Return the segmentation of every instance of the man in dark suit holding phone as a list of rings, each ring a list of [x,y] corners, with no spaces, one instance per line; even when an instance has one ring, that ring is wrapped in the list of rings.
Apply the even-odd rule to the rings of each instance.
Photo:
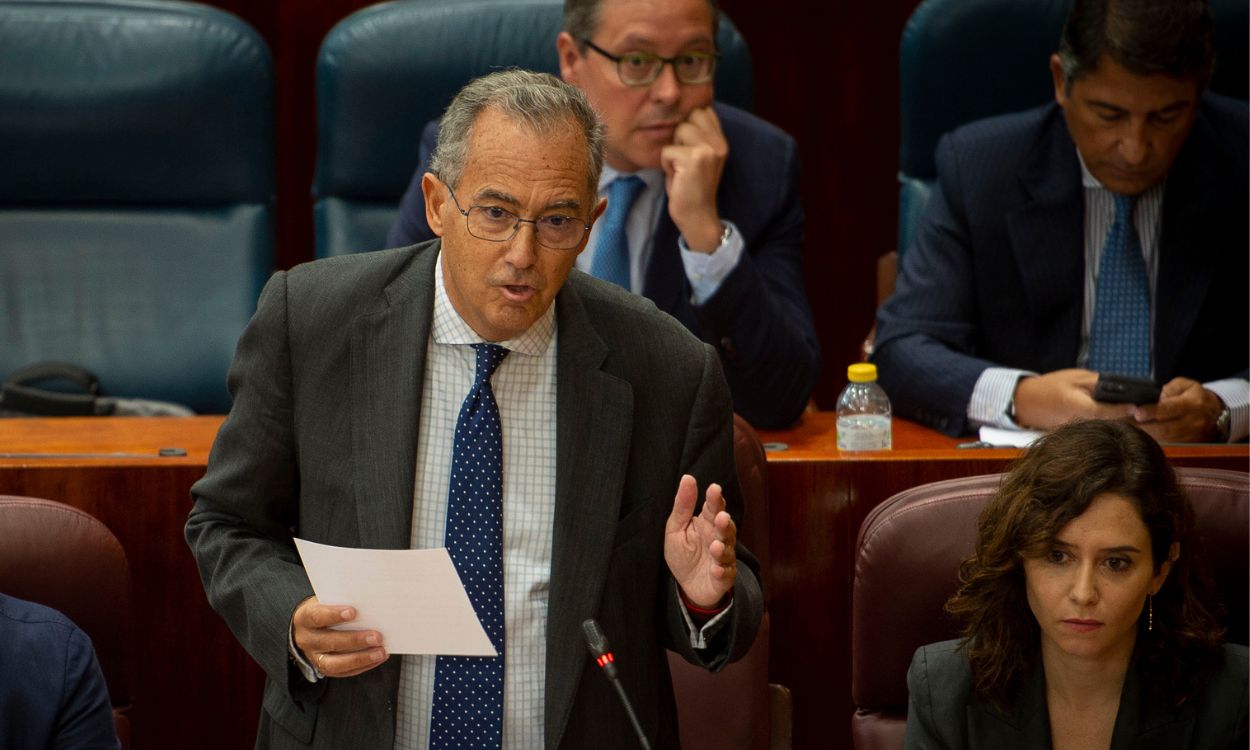
[[[1142,0],[1077,0],[1063,32],[1060,51],[1050,58],[1056,102],[1037,109],[973,123],[944,136],[937,149],[939,183],[901,270],[896,293],[879,311],[876,361],[897,412],[956,435],[981,424],[1049,429],[1077,418],[1130,419],[1164,442],[1243,439],[1250,420],[1247,312],[1247,104],[1204,92],[1214,64],[1210,10],[1205,0],[1159,3]],[[1094,399],[1099,374],[1149,379],[1162,385],[1157,403],[1116,403]]]

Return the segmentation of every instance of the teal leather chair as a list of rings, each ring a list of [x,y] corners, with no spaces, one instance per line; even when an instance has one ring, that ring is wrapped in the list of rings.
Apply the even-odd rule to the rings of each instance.
[[[320,48],[317,65],[317,167],[313,190],[317,258],[383,248],[399,202],[419,162],[419,142],[425,123],[438,118],[456,93],[471,79],[509,65],[559,74],[554,40],[561,29],[563,4],[558,0],[403,0],[370,6],[349,16],[331,30]],[[716,99],[749,110],[753,103],[751,62],[745,43],[732,23],[722,15],[717,42],[722,56],[716,78]]]
[[[48,361],[70,362],[98,375],[104,395],[176,401],[200,412],[226,412],[230,406],[225,376],[236,343],[273,263],[274,138],[272,57],[258,34],[236,17],[204,5],[156,0],[0,2],[0,322],[0,379],[24,365]]]
[[[898,251],[904,253],[937,179],[934,154],[938,138],[955,127],[974,120],[1038,106],[1054,98],[1048,63],[1049,56],[1057,51],[1063,25],[1072,6],[1072,0],[924,0],[912,14],[902,34],[900,49],[900,90],[901,102],[899,228]],[[1243,0],[1212,0],[1218,66],[1210,88],[1215,92],[1243,99],[1250,98],[1250,61],[1246,30],[1250,25],[1250,4]]]

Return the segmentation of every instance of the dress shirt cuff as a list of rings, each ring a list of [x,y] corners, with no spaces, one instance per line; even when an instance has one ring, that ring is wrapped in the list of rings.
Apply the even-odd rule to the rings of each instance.
[[[289,626],[288,637],[288,649],[290,657],[307,681],[311,683],[317,682],[325,677],[316,666],[307,661],[300,649],[295,645],[294,638],[293,623]]]
[[[1250,435],[1250,381],[1244,379],[1232,378],[1203,384],[1204,388],[1214,393],[1230,411],[1229,434],[1229,442],[1238,442]]]
[[[681,612],[688,629],[691,647],[699,651],[708,648],[708,644],[727,621],[727,614],[732,611],[733,603],[732,597],[727,605],[704,623],[701,627],[695,623],[690,611],[682,597],[678,585],[676,594]]]
[[[1008,429],[1021,429],[1008,412],[1013,400],[1015,389],[1020,379],[1037,374],[1029,371],[998,367],[989,367],[982,372],[975,385],[967,407],[967,417],[976,426],[990,426]]]
[[[690,250],[684,238],[679,235],[678,244],[684,269],[693,291],[692,298],[693,305],[702,305],[714,295],[723,281],[737,266],[744,250],[744,244],[741,234],[732,222],[721,220],[731,230],[728,239],[711,253],[701,253]]]

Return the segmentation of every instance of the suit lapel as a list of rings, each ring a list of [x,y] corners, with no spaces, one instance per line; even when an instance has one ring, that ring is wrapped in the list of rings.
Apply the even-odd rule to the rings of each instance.
[[[1079,164],[1075,148],[1056,106],[1051,113],[1029,163],[1021,173],[1021,182],[1031,201],[1007,216],[1007,226],[1020,276],[1037,328],[1031,332],[1035,339],[1038,365],[1042,373],[1074,366],[1079,349],[1084,285],[1084,204]],[[1023,330],[1020,335],[1031,335]]]
[[[650,258],[644,273],[643,295],[652,300],[661,310],[668,311],[693,330],[699,330],[697,322],[691,312],[687,301],[689,294],[686,288],[686,275],[678,247],[678,230],[668,214],[666,196],[658,207],[660,214],[654,235]]]
[[[1222,253],[1222,245],[1228,241],[1222,234],[1224,225],[1217,217],[1245,215],[1245,207],[1231,206],[1235,177],[1228,163],[1228,157],[1214,148],[1205,133],[1208,125],[1200,118],[1169,174],[1164,195],[1155,306],[1154,337],[1154,367],[1156,378],[1163,382],[1183,373],[1179,371],[1181,354],[1201,307],[1195,300],[1205,300]]]
[[[1020,698],[1013,710],[1005,714],[977,701],[968,706],[968,746],[973,747],[998,748],[1012,748],[1016,750],[1050,750],[1052,742],[1046,701],[1044,675],[1039,667],[1023,686]]]
[[[581,630],[582,620],[596,616],[615,534],[625,482],[632,429],[633,393],[629,383],[601,369],[610,350],[595,331],[577,293],[578,275],[576,271],[557,298],[558,345],[557,360],[557,490],[547,628],[546,697],[545,734],[547,748],[557,748],[567,723],[587,657]]]
[[[365,548],[402,549],[409,545],[415,476],[416,439],[427,342],[431,326],[434,289],[433,270],[440,245],[436,243],[416,253],[406,269],[387,286],[376,307],[352,320],[350,363],[351,373],[349,397],[352,405],[352,446],[360,545]]]
[[[1167,750],[1190,747],[1196,718],[1193,699],[1177,709],[1171,709],[1143,694],[1140,674],[1134,661],[1127,672],[1115,724],[1110,750]]]

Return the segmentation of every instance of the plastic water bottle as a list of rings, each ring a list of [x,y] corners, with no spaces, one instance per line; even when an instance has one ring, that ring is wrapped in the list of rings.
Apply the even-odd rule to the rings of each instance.
[[[858,363],[848,366],[848,384],[841,393],[837,402],[837,444],[840,451],[870,451],[889,450],[892,446],[891,404],[885,392],[877,383],[877,370],[875,365],[870,363]]]

